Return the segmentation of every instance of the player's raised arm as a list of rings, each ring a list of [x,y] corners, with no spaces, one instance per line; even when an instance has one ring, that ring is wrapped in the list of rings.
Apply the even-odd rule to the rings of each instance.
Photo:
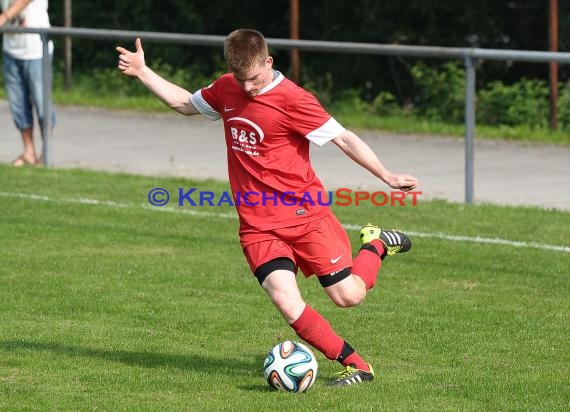
[[[168,81],[160,76],[148,67],[145,62],[144,53],[140,38],[135,39],[135,52],[132,52],[122,47],[116,47],[119,57],[118,69],[125,75],[138,78],[144,85],[164,103],[175,111],[185,115],[193,115],[199,113],[190,101],[192,94],[188,91]]]
[[[415,189],[418,183],[416,178],[408,174],[393,174],[386,169],[372,149],[359,137],[354,133],[348,130],[344,130],[339,136],[332,140],[347,156],[382,180],[392,188],[407,191]]]

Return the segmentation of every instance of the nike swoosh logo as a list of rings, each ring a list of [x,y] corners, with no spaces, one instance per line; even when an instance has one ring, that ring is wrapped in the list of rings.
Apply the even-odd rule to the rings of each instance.
[[[230,108],[224,107],[224,112],[229,112],[235,109],[236,108]]]
[[[333,259],[332,257],[330,260],[330,262],[333,264],[337,263],[342,257],[342,255],[338,256],[338,257]]]

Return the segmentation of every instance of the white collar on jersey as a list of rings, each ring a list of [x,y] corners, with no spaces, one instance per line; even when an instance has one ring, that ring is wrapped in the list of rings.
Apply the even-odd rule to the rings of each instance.
[[[273,81],[259,92],[259,95],[265,93],[269,91],[275,87],[282,81],[284,80],[284,75],[280,72],[276,70],[273,69]]]

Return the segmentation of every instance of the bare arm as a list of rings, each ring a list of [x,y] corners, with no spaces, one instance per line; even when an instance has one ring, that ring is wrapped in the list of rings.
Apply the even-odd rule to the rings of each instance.
[[[5,24],[19,15],[22,11],[32,0],[15,0],[9,7],[0,14],[0,26]]]
[[[418,183],[416,178],[407,174],[394,174],[387,170],[381,162],[373,150],[359,137],[354,133],[348,130],[346,130],[332,140],[345,154],[358,164],[368,170],[374,175],[382,180],[392,188],[407,191],[415,189]]]
[[[138,78],[144,85],[164,103],[175,111],[185,115],[192,115],[199,114],[199,112],[190,101],[192,94],[188,91],[170,82],[163,78],[146,66],[140,38],[135,39],[135,53],[120,47],[115,48],[119,54],[119,63],[118,67],[124,75]]]

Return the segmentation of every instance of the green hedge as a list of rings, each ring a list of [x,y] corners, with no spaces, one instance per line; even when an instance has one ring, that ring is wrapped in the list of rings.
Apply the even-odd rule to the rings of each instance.
[[[303,85],[317,96],[326,107],[334,106],[349,113],[363,113],[376,116],[397,115],[418,117],[425,120],[435,122],[462,123],[464,119],[465,73],[463,66],[457,63],[446,63],[437,70],[421,63],[411,67],[415,91],[413,101],[401,103],[390,91],[382,91],[371,98],[365,98],[366,92],[353,89],[336,91],[330,74],[325,73],[314,81],[309,80]],[[527,126],[531,128],[544,128],[548,126],[549,118],[549,87],[546,81],[523,78],[516,83],[506,84],[501,81],[492,81],[476,91],[477,125],[502,126]],[[148,91],[138,82],[121,75],[116,69],[103,69],[99,68],[87,73],[74,75],[74,83],[81,92],[89,94],[93,99],[114,97],[148,97]],[[166,63],[154,62],[153,68],[170,80],[192,91],[208,83],[222,72],[221,70],[206,76],[192,68],[176,69]],[[570,84],[560,83],[557,117],[560,130],[570,129]],[[55,89],[63,89],[62,71],[60,67],[55,70]],[[0,70],[0,85],[4,84]],[[0,96],[5,96],[3,89]]]

